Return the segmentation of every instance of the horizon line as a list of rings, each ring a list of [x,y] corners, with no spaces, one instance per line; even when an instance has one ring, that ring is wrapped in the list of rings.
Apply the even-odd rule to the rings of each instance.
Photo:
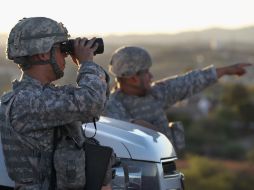
[[[216,30],[214,29],[221,30],[227,30],[232,31],[237,30],[246,29],[254,27],[254,23],[253,25],[246,25],[234,27],[230,27],[214,26],[201,28],[193,29],[180,30],[176,32],[164,31],[166,32],[161,31],[161,32],[123,32],[119,32],[115,33],[113,32],[95,33],[97,32],[91,33],[87,33],[87,36],[92,36],[94,35],[99,36],[97,35],[101,36],[101,35],[105,37],[117,36],[121,37],[122,36],[140,36],[159,35],[176,35],[185,33],[196,32],[202,32],[210,30]],[[76,33],[70,33],[71,35],[75,36],[79,36],[82,34],[78,32]],[[10,33],[8,32],[4,32],[0,31],[0,35],[7,35]]]

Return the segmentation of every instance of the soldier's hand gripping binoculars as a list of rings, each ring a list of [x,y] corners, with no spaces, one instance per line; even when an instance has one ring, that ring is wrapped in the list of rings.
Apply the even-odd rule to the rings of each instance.
[[[60,48],[61,52],[69,54],[74,54],[74,39],[70,39],[67,41],[63,41],[65,42],[60,43]],[[93,47],[96,43],[98,44],[98,48],[95,50],[94,55],[98,54],[102,54],[104,51],[104,43],[102,38],[96,38],[94,42],[91,47]],[[85,44],[86,45],[90,40],[87,40]]]

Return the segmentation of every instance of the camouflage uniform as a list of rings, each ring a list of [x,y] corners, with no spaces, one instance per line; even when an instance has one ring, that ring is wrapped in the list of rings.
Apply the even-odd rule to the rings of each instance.
[[[53,136],[53,131],[54,127],[61,126],[71,123],[74,121],[91,122],[94,117],[98,117],[103,109],[106,98],[106,93],[107,83],[100,78],[105,75],[103,70],[97,65],[91,62],[86,63],[82,63],[78,75],[78,87],[66,86],[41,85],[40,82],[26,75],[24,75],[21,81],[15,81],[13,84],[13,91],[4,95],[1,100],[2,104],[10,100],[10,99],[14,94],[15,97],[10,114],[11,124],[13,126],[13,130],[20,136],[17,140],[18,144],[11,146],[8,145],[8,138],[3,142],[4,152],[7,157],[6,161],[7,167],[9,162],[16,163],[16,167],[8,168],[9,173],[15,173],[16,178],[10,177],[15,181],[17,185],[26,184],[31,184],[25,188],[28,189],[42,189],[42,184],[35,180],[46,178],[43,183],[49,183],[46,181],[49,176],[51,160],[46,159],[38,168],[34,167],[40,162],[40,158],[35,155],[22,155],[22,152],[29,151],[30,148],[41,153],[41,156],[52,154]],[[5,110],[1,109],[1,126],[5,125]],[[43,174],[46,175],[42,177],[35,176]],[[22,178],[22,182],[18,180]],[[29,165],[23,163],[29,163]]]
[[[55,86],[52,84],[43,85],[38,81],[25,74],[22,77],[19,81],[14,81],[12,91],[3,95],[1,99],[0,115],[1,137],[7,170],[11,179],[15,181],[16,189],[33,190],[46,190],[50,189],[50,184],[52,167],[54,130],[57,127],[64,127],[76,121],[85,122],[92,122],[94,118],[98,118],[104,108],[107,96],[106,93],[108,86],[106,79],[106,73],[101,67],[94,63],[88,62],[81,62],[78,72],[77,79],[77,86],[66,85],[64,86]]]
[[[208,86],[214,84],[217,80],[217,76],[215,67],[211,66],[200,70],[195,70],[181,76],[177,76],[163,79],[152,84],[150,91],[144,96],[140,96],[128,95],[124,93],[119,89],[111,94],[104,111],[104,115],[110,117],[122,120],[129,121],[136,119],[144,120],[152,124],[157,127],[159,131],[167,135],[171,140],[171,135],[168,129],[168,124],[169,122],[166,113],[167,108],[179,101],[189,97],[192,95],[201,91]],[[147,65],[145,65],[146,62],[141,60],[141,64],[140,64],[139,59],[137,54],[140,50],[135,47],[124,47],[126,48],[121,48],[113,55],[110,67],[111,73],[118,77],[126,76],[126,73],[132,73],[128,76],[135,74],[138,70],[135,70],[136,65],[142,65],[139,70],[146,69],[151,65],[149,60]],[[127,53],[133,49],[132,53],[135,52],[132,60],[130,61],[131,54]],[[151,59],[145,58],[146,61]],[[117,56],[117,60],[113,58]],[[125,53],[118,53],[122,51]]]

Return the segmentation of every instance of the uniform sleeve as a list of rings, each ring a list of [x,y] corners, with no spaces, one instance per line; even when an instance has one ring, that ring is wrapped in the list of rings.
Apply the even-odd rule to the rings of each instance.
[[[92,62],[82,63],[78,71],[77,80],[77,86],[73,86],[69,85],[56,87],[47,87],[40,91],[34,91],[31,95],[31,90],[20,91],[15,101],[15,108],[12,112],[13,117],[16,122],[14,125],[20,130],[24,132],[28,130],[37,130],[41,127],[43,129],[66,124],[71,123],[74,121],[92,122],[94,118],[98,118],[101,114],[106,102],[108,85],[106,78],[106,72],[98,65]]]
[[[164,107],[172,105],[178,101],[189,97],[203,90],[207,87],[213,84],[217,81],[217,76],[215,68],[211,64],[211,66],[205,68],[201,70],[196,70],[192,71],[180,76],[175,76],[171,78],[167,78],[162,80],[155,83],[152,88],[152,92],[154,95],[165,103]]]

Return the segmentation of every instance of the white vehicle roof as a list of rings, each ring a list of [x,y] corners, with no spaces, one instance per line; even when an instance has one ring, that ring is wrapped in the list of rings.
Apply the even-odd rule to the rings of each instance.
[[[172,145],[165,135],[161,133],[155,131],[138,125],[110,118],[105,117],[101,117],[97,125],[97,132],[95,138],[100,141],[104,145],[111,146],[116,153],[118,157],[125,158],[131,158],[137,160],[145,160],[150,161],[159,162],[163,159],[168,158],[176,158],[176,154],[174,149]],[[89,123],[85,128],[85,123],[83,126],[86,136],[92,136],[94,133],[94,127],[93,123]]]

